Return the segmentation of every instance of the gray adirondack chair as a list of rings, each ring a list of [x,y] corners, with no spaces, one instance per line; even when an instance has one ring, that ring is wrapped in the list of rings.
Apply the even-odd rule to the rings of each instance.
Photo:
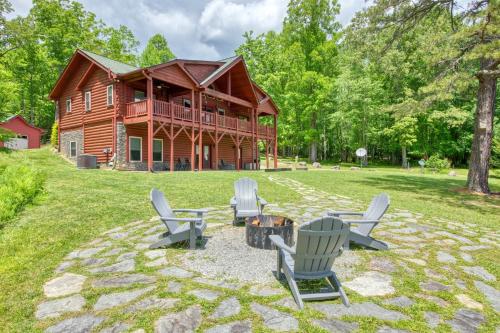
[[[156,189],[152,189],[150,193],[150,199],[153,206],[162,221],[168,229],[168,234],[161,240],[151,245],[150,248],[153,249],[170,245],[177,242],[189,240],[190,248],[195,250],[196,246],[196,238],[201,238],[203,232],[207,226],[203,219],[203,215],[208,211],[200,209],[171,209],[162,192]],[[174,214],[179,212],[196,214],[196,217],[184,218],[179,218]]]
[[[325,216],[304,224],[299,227],[297,240],[295,248],[288,247],[284,242],[281,236],[277,235],[268,236],[276,247],[278,252],[277,268],[278,278],[280,278],[282,269],[287,280],[295,300],[300,309],[304,308],[303,300],[322,300],[340,297],[345,306],[349,306],[349,301],[332,267],[335,259],[343,253],[342,247],[349,234],[349,225],[345,223],[339,218]],[[335,292],[323,292],[317,293],[301,294],[297,285],[297,280],[317,280],[326,278],[335,289]]]
[[[373,198],[368,208],[365,212],[339,211],[329,212],[328,215],[342,218],[345,216],[361,216],[357,219],[343,219],[344,222],[351,225],[349,237],[344,246],[344,249],[349,249],[349,243],[351,242],[370,248],[380,250],[387,250],[388,246],[387,244],[371,237],[370,234],[387,210],[390,204],[390,199],[388,195],[384,193],[381,193]],[[357,224],[358,226],[354,228],[351,224]]]
[[[233,224],[237,224],[243,218],[260,215],[267,204],[267,201],[258,195],[258,186],[255,180],[246,177],[238,180],[234,183],[235,195],[230,201],[230,204],[234,211],[234,217]]]

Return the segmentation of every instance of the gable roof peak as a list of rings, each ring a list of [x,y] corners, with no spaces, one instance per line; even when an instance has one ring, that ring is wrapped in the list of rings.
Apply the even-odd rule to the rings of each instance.
[[[123,74],[139,69],[138,67],[115,60],[83,49],[78,49],[78,51],[82,53],[86,56],[90,58],[102,66],[108,69],[112,72],[116,74]]]

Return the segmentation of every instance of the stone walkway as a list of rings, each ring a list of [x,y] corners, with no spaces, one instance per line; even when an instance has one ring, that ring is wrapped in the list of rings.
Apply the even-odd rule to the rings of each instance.
[[[148,246],[157,240],[166,229],[156,218],[146,221],[137,221],[109,230],[96,239],[71,252],[57,268],[53,278],[44,284],[45,299],[37,305],[35,314],[39,327],[47,332],[209,332],[214,333],[259,331],[266,329],[273,331],[328,332],[375,331],[379,332],[438,331],[475,332],[480,328],[486,332],[494,332],[499,325],[500,295],[494,267],[480,264],[476,260],[481,253],[498,251],[498,232],[469,223],[460,224],[393,208],[374,232],[374,236],[390,244],[390,251],[380,252],[358,249],[347,251],[335,262],[334,267],[345,287],[352,304],[348,309],[338,300],[306,303],[306,310],[298,311],[285,282],[278,283],[271,272],[275,269],[275,251],[256,250],[245,245],[244,228],[231,226],[232,213],[228,207],[209,207],[207,238],[198,249],[191,251],[182,246],[150,251]],[[300,194],[303,199],[299,202],[268,206],[265,212],[287,215],[299,224],[322,215],[328,210],[363,209],[360,203],[346,197],[326,193],[281,175],[272,175],[270,180]]]

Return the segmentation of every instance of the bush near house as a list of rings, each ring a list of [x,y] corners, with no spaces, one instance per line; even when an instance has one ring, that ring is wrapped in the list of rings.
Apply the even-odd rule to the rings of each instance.
[[[4,128],[0,128],[0,142],[5,142],[9,140],[10,139],[15,137],[15,133],[9,130]]]
[[[53,123],[51,130],[50,142],[53,147],[57,147],[58,145],[58,123],[57,121]]]
[[[11,165],[0,163],[0,227],[5,224],[10,220],[26,205],[32,202],[36,195],[41,192],[46,177],[39,171],[28,165],[10,164]]]

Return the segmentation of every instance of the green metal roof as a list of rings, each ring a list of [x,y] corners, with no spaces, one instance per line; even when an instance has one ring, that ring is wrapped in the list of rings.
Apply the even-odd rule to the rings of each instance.
[[[222,60],[220,60],[225,62],[223,65],[213,72],[206,78],[201,82],[201,85],[203,85],[207,82],[209,82],[212,78],[216,76],[221,72],[225,70],[226,68],[232,64],[234,60],[238,58],[238,56],[234,56]]]
[[[117,61],[85,50],[80,50],[80,51],[100,64],[105,67],[110,69],[113,73],[118,74],[123,74],[139,69],[139,68],[134,66]]]

